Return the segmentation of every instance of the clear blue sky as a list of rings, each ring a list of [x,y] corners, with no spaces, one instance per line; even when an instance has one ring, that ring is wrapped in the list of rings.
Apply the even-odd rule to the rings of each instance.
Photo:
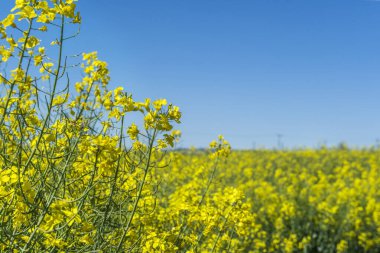
[[[380,2],[360,0],[160,0],[82,0],[78,3],[83,19],[81,34],[73,46],[74,50],[98,51],[100,57],[109,63],[113,86],[124,86],[125,90],[133,92],[136,99],[165,97],[183,110],[183,122],[180,128],[183,132],[181,147],[195,146],[203,147],[219,134],[224,134],[234,148],[249,148],[253,145],[271,147],[277,144],[276,134],[283,134],[283,141],[286,146],[314,146],[323,142],[332,145],[344,140],[351,145],[372,145],[380,135]]]

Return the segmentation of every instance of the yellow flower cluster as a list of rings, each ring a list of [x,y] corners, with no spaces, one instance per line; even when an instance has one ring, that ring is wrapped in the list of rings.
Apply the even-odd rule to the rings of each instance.
[[[181,113],[178,107],[168,103],[165,99],[136,101],[121,86],[109,91],[108,86],[110,80],[107,62],[99,60],[96,52],[84,53],[82,58],[70,63],[67,56],[63,55],[63,48],[75,36],[66,34],[65,26],[79,24],[80,17],[74,0],[16,0],[14,8],[0,23],[1,42],[0,51],[1,64],[6,64],[7,69],[0,74],[1,95],[0,100],[0,211],[1,215],[0,230],[0,252],[118,252],[126,250],[132,237],[137,247],[142,230],[136,227],[142,214],[154,208],[156,187],[159,183],[152,171],[162,159],[166,147],[173,147],[181,132],[172,128],[175,124],[180,123]],[[72,84],[68,72],[74,65],[82,68],[82,79]],[[58,38],[50,42],[38,39],[39,34],[47,31],[58,32]],[[142,115],[143,122],[137,123],[127,121],[132,113]]]

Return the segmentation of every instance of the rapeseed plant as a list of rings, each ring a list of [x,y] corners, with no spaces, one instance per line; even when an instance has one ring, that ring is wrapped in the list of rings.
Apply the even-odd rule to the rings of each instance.
[[[151,170],[162,157],[161,149],[173,145],[180,133],[172,125],[180,122],[181,114],[178,107],[169,104],[163,99],[152,101],[148,99],[142,102],[135,101],[122,87],[111,90],[107,89],[110,79],[107,63],[98,59],[97,52],[83,53],[81,64],[69,63],[68,56],[63,55],[63,49],[75,35],[66,34],[66,26],[79,24],[81,20],[74,1],[17,0],[10,14],[3,18],[0,24],[1,42],[0,53],[2,66],[12,67],[3,71],[1,75],[2,96],[0,102],[1,168],[1,200],[0,251],[5,252],[36,252],[125,251],[131,242],[135,244],[129,250],[136,248],[143,233],[138,227],[139,214],[148,208],[154,194],[152,187],[156,187]],[[133,122],[129,127],[125,121],[125,115],[131,113],[142,113],[144,129],[139,129]],[[78,65],[82,68],[83,79],[71,85],[68,69]],[[58,39],[53,39],[50,43],[39,39],[38,36],[45,32],[58,33]],[[56,52],[56,56],[47,55],[47,52]],[[76,92],[69,92],[73,85]]]

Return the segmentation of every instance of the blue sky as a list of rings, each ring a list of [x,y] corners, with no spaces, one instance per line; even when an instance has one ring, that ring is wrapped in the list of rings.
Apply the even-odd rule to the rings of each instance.
[[[180,129],[184,132],[180,147],[204,147],[219,134],[223,134],[231,143],[234,148],[272,147],[278,144],[276,134],[282,134],[284,146],[315,146],[322,143],[332,145],[344,141],[354,146],[373,145],[380,134],[380,2],[359,0],[161,0],[82,0],[77,3],[83,19],[80,36],[70,45],[74,51],[98,51],[100,57],[108,62],[111,70],[112,86],[124,86],[126,91],[131,91],[136,99],[153,98],[165,98],[182,108],[183,118]]]

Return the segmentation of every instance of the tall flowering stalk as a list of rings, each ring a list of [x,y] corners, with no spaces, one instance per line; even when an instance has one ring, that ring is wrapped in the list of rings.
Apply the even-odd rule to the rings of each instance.
[[[75,38],[77,34],[67,34],[67,26],[79,26],[81,19],[74,0],[16,0],[14,8],[0,23],[0,65],[1,69],[0,80],[1,89],[0,112],[0,252],[122,252],[135,249],[142,231],[134,219],[145,211],[138,203],[155,194],[153,190],[156,183],[151,175],[151,170],[162,157],[161,150],[174,145],[180,134],[178,130],[173,130],[173,123],[180,123],[181,113],[177,107],[162,99],[154,101],[147,99],[141,102],[136,101],[121,87],[111,90],[107,89],[110,79],[107,63],[98,59],[96,52],[84,53],[81,60],[65,54],[71,39]],[[78,66],[82,69],[82,79],[74,83],[69,72]],[[127,121],[130,113],[142,114],[143,122],[135,124]],[[43,41],[39,37],[50,38],[52,41]]]

